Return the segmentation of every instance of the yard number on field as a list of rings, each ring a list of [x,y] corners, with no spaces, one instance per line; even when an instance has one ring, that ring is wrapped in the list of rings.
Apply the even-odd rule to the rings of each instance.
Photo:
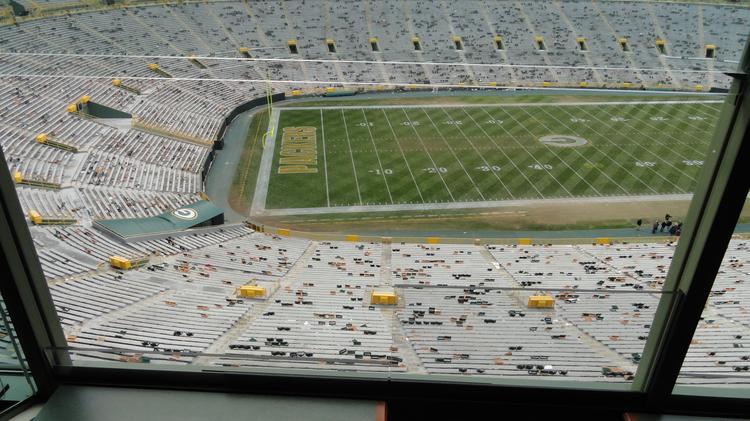
[[[447,168],[443,167],[431,167],[429,168],[424,168],[423,171],[425,171],[431,174],[442,173],[447,173]]]
[[[657,164],[655,162],[645,161],[636,161],[635,165],[639,167],[653,167]]]
[[[552,169],[552,165],[548,164],[533,164],[528,166],[528,168],[531,168],[537,170],[550,170]]]
[[[383,168],[383,173],[387,175],[391,175],[393,174],[393,170],[388,168],[384,169]],[[381,171],[379,169],[375,169],[373,170],[369,170],[370,173],[373,173],[377,175],[381,175]]]
[[[494,165],[491,166],[485,165],[474,168],[485,172],[491,172],[489,171],[496,172],[501,170],[500,166]]]

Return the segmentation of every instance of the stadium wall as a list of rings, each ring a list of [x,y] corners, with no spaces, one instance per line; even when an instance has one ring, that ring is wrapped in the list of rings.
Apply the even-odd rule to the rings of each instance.
[[[267,97],[260,97],[239,105],[235,108],[226,116],[219,129],[217,139],[213,144],[212,149],[209,153],[204,163],[201,175],[202,182],[204,183],[209,172],[215,155],[215,151],[223,149],[224,145],[224,137],[226,129],[229,125],[238,115],[256,107],[268,105]],[[286,96],[285,93],[279,93],[271,96],[272,103],[285,100]]]
[[[666,243],[678,241],[680,237],[664,235],[657,235],[645,237],[595,237],[523,238],[502,237],[482,238],[458,237],[420,236],[392,236],[349,234],[334,232],[315,232],[301,231],[250,222],[246,222],[246,226],[254,230],[283,237],[302,238],[317,241],[339,241],[385,243],[447,244],[502,245],[559,245],[582,244],[596,244],[600,245],[609,244],[648,243]],[[732,237],[745,239],[750,237],[746,234],[736,234]]]

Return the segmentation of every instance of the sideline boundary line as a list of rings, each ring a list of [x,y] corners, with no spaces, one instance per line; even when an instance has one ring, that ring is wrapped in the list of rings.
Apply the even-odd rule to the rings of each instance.
[[[255,192],[250,209],[250,214],[253,215],[264,212],[265,208],[275,148],[275,140],[279,122],[280,112],[279,108],[274,108],[269,119],[269,130],[265,135],[265,145],[256,182]],[[273,137],[269,133],[274,133]]]
[[[493,208],[510,208],[542,204],[570,204],[593,203],[630,203],[634,201],[651,201],[690,200],[694,194],[677,194],[630,196],[575,197],[542,199],[528,199],[473,202],[459,202],[412,204],[342,206],[307,208],[265,209],[263,213],[255,214],[255,216],[278,216],[318,214],[340,214],[349,213],[372,212],[414,211],[451,210]]]
[[[724,100],[660,100],[656,101],[606,101],[570,102],[508,103],[465,104],[417,104],[391,105],[387,104],[379,105],[351,105],[327,106],[323,105],[313,106],[278,106],[285,110],[316,110],[321,108],[332,109],[370,109],[411,108],[443,108],[496,107],[525,107],[548,106],[577,106],[626,105],[671,104],[675,105],[688,104],[723,104]]]

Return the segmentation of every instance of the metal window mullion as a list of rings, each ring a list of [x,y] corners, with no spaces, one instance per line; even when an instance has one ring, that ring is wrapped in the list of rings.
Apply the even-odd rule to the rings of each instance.
[[[54,390],[55,384],[51,366],[52,360],[56,363],[69,364],[69,359],[56,353],[50,356],[49,349],[66,345],[66,341],[28,228],[2,150],[0,150],[0,236],[0,288],[9,314],[38,390],[40,397],[48,396]]]
[[[704,170],[699,179],[685,222],[685,230],[676,251],[664,285],[664,291],[657,310],[633,386],[634,390],[645,392],[653,406],[659,405],[672,391],[730,239],[747,196],[750,185],[750,134],[747,129],[750,122],[750,104],[747,100],[750,93],[747,75],[750,65],[750,41],[747,42],[739,68],[740,72],[730,74],[735,78],[721,112],[714,134],[714,138],[707,153]]]

